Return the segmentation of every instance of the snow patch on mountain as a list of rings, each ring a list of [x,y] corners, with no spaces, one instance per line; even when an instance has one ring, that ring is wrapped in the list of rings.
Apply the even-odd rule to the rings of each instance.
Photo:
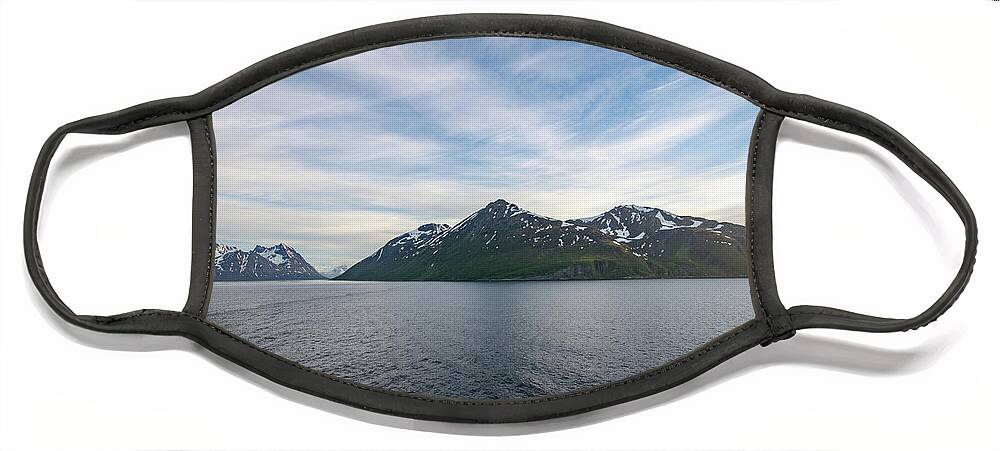
[[[215,253],[217,259],[222,256],[231,252],[240,250],[237,247],[225,244],[216,244],[216,248]]]
[[[276,265],[283,265],[287,261],[285,257],[272,248],[269,248],[257,253],[272,263]]]
[[[248,252],[234,246],[222,244],[216,244],[215,267],[215,279],[219,281],[268,280],[290,280],[321,279],[325,278],[293,248],[283,243],[268,247],[258,245]]]
[[[335,278],[339,276],[345,272],[351,266],[347,265],[336,265],[338,266],[328,267],[323,269],[317,268],[318,271],[324,276],[328,278]]]
[[[685,228],[701,228],[706,222],[705,219],[678,215],[656,208],[629,204],[618,206],[600,215],[584,218],[570,220],[571,223],[594,227],[619,242],[629,242],[643,239],[653,232]]]

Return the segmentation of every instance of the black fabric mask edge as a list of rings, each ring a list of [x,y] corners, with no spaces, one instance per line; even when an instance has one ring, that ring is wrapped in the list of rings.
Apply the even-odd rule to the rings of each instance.
[[[678,385],[749,348],[791,336],[796,328],[825,327],[877,331],[903,330],[927,324],[948,308],[968,281],[975,253],[976,231],[974,216],[961,194],[940,170],[893,129],[864,113],[815,98],[779,91],[748,71],[668,41],[604,23],[571,17],[504,14],[470,14],[420,18],[368,27],[318,40],[268,58],[197,94],[146,103],[120,111],[77,121],[59,128],[44,144],[31,179],[25,215],[25,252],[30,276],[46,301],[64,320],[86,328],[106,332],[186,336],[228,359],[275,382],[311,394],[368,410],[421,419],[466,422],[511,422],[539,420],[574,414],[632,400]],[[758,317],[666,366],[620,382],[563,396],[489,402],[417,396],[374,390],[331,378],[266,352],[203,320],[211,274],[210,248],[213,244],[214,174],[210,113],[257,89],[297,71],[371,49],[408,42],[470,36],[514,36],[572,40],[620,50],[686,72],[734,92],[762,108],[751,146],[747,193],[748,228],[757,251],[750,263]],[[885,146],[938,190],[955,208],[966,225],[966,258],[956,280],[935,306],[914,319],[898,320],[870,317],[823,307],[798,306],[786,311],[777,296],[770,250],[770,196],[775,142],[782,115],[861,135]],[[120,134],[181,120],[189,121],[195,155],[194,249],[192,255],[191,293],[183,312],[143,310],[108,317],[77,315],[60,300],[46,277],[37,244],[37,221],[47,168],[56,149],[66,133]]]

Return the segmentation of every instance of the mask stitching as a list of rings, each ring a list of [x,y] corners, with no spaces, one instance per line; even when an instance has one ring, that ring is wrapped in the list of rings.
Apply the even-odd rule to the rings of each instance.
[[[658,369],[616,382],[586,390],[562,395],[520,400],[500,401],[466,401],[443,398],[431,398],[400,392],[382,390],[351,382],[304,366],[257,347],[205,320],[185,312],[141,311],[111,318],[105,323],[112,323],[136,317],[183,317],[195,320],[210,328],[211,330],[277,361],[332,381],[370,392],[424,401],[458,405],[479,406],[490,406],[536,404],[587,395],[637,382],[666,373],[690,362],[704,355],[758,324],[754,319],[743,325],[719,337],[716,342],[681,359],[670,363]]]
[[[758,116],[755,131],[753,135],[754,142],[753,147],[751,163],[751,188],[749,190],[749,230],[750,238],[749,242],[750,264],[750,269],[756,301],[760,306],[764,314],[764,319],[772,336],[774,335],[774,327],[772,321],[772,317],[761,297],[759,286],[759,279],[757,278],[755,249],[756,221],[755,215],[756,211],[756,205],[754,201],[754,190],[752,187],[756,185],[757,165],[759,149],[760,135],[762,131],[766,112],[761,112]]]
[[[821,314],[825,316],[832,316],[845,318],[858,319],[859,314],[853,314],[832,310],[828,307],[824,307],[823,313],[803,312],[793,312],[789,313],[790,316],[794,316],[813,315]],[[877,317],[874,319],[883,319]]]
[[[215,213],[215,193],[216,185],[215,154],[214,143],[210,131],[211,129],[208,118],[205,119],[204,132],[209,155],[210,169],[209,205],[208,224],[210,233],[214,235],[215,225],[214,219]],[[209,293],[214,265],[214,252],[215,244],[213,239],[208,244],[208,265],[204,288],[204,293],[198,311],[198,317],[203,317],[205,308],[209,298]]]

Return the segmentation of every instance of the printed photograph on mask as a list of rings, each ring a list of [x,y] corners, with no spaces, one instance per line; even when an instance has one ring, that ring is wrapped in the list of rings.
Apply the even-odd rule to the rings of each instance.
[[[515,37],[478,37],[403,44],[345,57],[283,78],[214,113],[216,188],[214,269],[207,320],[259,348],[319,372],[376,389],[447,398],[509,399],[566,394],[615,382],[666,365],[753,319],[744,200],[748,154],[758,108],[743,98],[699,78],[628,53],[577,42]]]

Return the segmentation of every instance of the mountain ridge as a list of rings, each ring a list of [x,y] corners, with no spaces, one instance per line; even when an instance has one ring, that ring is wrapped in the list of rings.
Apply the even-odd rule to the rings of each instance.
[[[692,216],[677,215],[661,209],[630,204],[617,206],[595,217],[562,220],[540,215],[498,198],[467,217],[453,227],[442,223],[428,223],[393,238],[367,257],[352,265],[326,267],[320,272],[293,248],[283,243],[268,247],[258,245],[248,251],[224,244],[216,244],[215,281],[335,279],[340,280],[569,280],[661,278],[746,277],[746,230],[742,225]]]
[[[676,215],[657,208],[623,204],[597,216],[564,221],[532,213],[500,198],[472,214],[453,227],[443,224],[429,223],[394,238],[336,278],[340,280],[555,280],[705,277],[746,277],[745,231],[744,226],[697,217]]]
[[[268,247],[257,245],[250,251],[245,251],[234,246],[216,243],[214,266],[214,278],[218,281],[284,280],[305,280],[328,279],[321,274],[293,248],[283,243]]]

